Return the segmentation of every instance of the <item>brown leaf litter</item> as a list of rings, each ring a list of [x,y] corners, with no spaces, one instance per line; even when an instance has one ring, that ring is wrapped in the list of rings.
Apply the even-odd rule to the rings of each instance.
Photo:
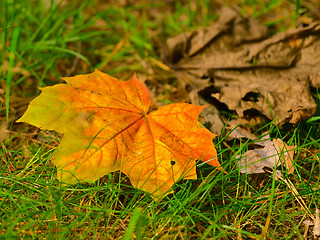
[[[241,16],[236,10],[229,8],[224,8],[221,13],[220,19],[208,27],[185,33],[167,40],[167,55],[165,60],[174,71],[181,85],[189,94],[190,101],[194,104],[200,104],[199,95],[218,107],[222,105],[243,119],[260,114],[271,120],[275,120],[279,126],[287,123],[296,124],[314,115],[316,108],[316,104],[310,89],[320,87],[320,25],[318,21],[303,27],[288,30],[269,37],[267,28],[255,19],[247,16]],[[223,128],[222,120],[216,127],[213,119],[205,119],[215,126],[211,130],[217,133]]]
[[[273,169],[281,165],[281,164],[288,169],[288,174],[292,174],[294,172],[293,159],[295,146],[289,146],[280,139],[276,139],[270,140],[270,136],[267,135],[255,144],[262,146],[262,149],[258,148],[252,149],[254,150],[249,150],[243,154],[236,157],[239,160],[238,165],[241,173],[251,174],[256,173],[265,173],[264,167],[267,167]],[[282,176],[281,172],[277,170],[277,176],[283,177]]]

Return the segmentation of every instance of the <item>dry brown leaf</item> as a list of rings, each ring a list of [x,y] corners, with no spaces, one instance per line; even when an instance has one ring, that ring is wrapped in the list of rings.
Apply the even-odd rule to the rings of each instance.
[[[260,69],[249,71],[244,73],[240,71],[220,71],[215,73],[216,86],[220,89],[219,93],[212,94],[212,97],[227,105],[230,110],[235,110],[239,117],[243,118],[255,111],[257,111],[269,118],[275,120],[277,124],[282,125],[285,123],[290,123],[295,124],[310,117],[314,114],[316,108],[316,104],[310,92],[309,87],[306,83],[306,79],[297,78],[285,76],[278,70],[266,69],[264,70]]]
[[[288,170],[288,174],[292,174],[294,171],[294,167],[292,163],[293,161],[294,151],[292,150],[296,148],[296,146],[289,146],[284,142],[280,139],[273,139],[273,143],[277,146],[277,150],[281,157],[280,158],[281,164],[285,166]]]
[[[173,63],[176,63],[182,60],[188,61],[188,59],[196,55],[202,55],[202,53],[206,54],[208,50],[215,55],[230,50],[234,50],[239,45],[245,43],[263,39],[267,37],[267,29],[263,24],[252,18],[242,16],[234,9],[225,7],[221,11],[221,15],[217,23],[214,23],[208,27],[190,32],[184,33],[173,38],[167,39],[168,53],[167,60]],[[215,59],[215,62],[222,62],[221,59]],[[215,45],[211,43],[215,41]],[[205,64],[208,62],[201,62]],[[179,67],[184,66],[180,64]]]
[[[252,117],[259,114],[275,121],[280,126],[286,123],[296,124],[310,117],[315,113],[316,103],[310,92],[310,87],[320,87],[320,24],[316,22],[304,27],[291,29],[268,38],[266,26],[249,17],[242,16],[236,11],[226,7],[222,12],[219,21],[206,28],[180,35],[167,41],[168,51],[167,59],[175,71],[182,86],[189,88],[191,102],[197,104],[197,94],[204,89],[215,89],[206,97],[213,102],[224,104],[229,110],[234,111],[242,118]]]
[[[314,236],[316,239],[319,235],[320,237],[320,219],[319,214],[320,216],[320,210],[318,209],[316,209],[316,218],[314,222]]]
[[[243,138],[252,139],[250,140],[255,140],[257,137],[253,134],[249,132],[245,129],[237,125],[233,124],[234,121],[229,121],[231,122],[228,122],[227,130],[230,130],[230,132],[227,137],[227,140],[233,139],[237,138],[238,139]]]
[[[251,174],[256,173],[262,173],[266,172],[262,169],[265,167],[271,168],[273,169],[281,164],[285,166],[288,170],[288,174],[293,173],[294,169],[292,162],[294,153],[293,149],[297,146],[289,146],[280,139],[273,139],[271,142],[269,134],[263,138],[263,141],[260,141],[258,144],[264,146],[263,149],[256,148],[248,151],[241,155],[237,155],[236,159],[239,159],[238,165],[241,173]],[[282,176],[279,170],[276,175]]]
[[[314,226],[313,233],[315,240],[316,238],[317,240],[320,235],[320,211],[317,207],[315,217],[315,219],[312,215],[312,219],[307,219],[302,222],[306,225],[309,226],[315,225]]]

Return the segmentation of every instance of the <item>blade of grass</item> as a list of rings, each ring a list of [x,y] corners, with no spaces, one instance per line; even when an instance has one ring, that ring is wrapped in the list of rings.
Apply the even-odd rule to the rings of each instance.
[[[141,210],[140,208],[136,208],[133,213],[132,216],[132,217],[128,226],[128,228],[124,236],[123,235],[123,240],[128,240],[132,239],[134,229],[136,228],[138,230],[138,224],[141,217]],[[141,232],[137,231],[136,232],[136,239],[142,239]],[[139,226],[140,229],[142,227],[140,226]]]
[[[14,63],[16,48],[19,36],[20,31],[20,27],[18,27],[14,29],[14,30],[11,43],[9,53],[10,51],[9,60],[9,66],[7,74],[6,85],[6,118],[8,122],[9,114],[9,106],[11,89],[12,73],[12,71]]]
[[[90,62],[86,57],[79,53],[75,51],[64,48],[53,46],[49,46],[37,45],[35,50],[34,46],[30,45],[26,45],[28,46],[24,46],[22,50],[31,50],[35,51],[46,50],[59,51],[65,53],[67,53],[79,58],[85,62],[91,67],[92,67],[91,63]]]

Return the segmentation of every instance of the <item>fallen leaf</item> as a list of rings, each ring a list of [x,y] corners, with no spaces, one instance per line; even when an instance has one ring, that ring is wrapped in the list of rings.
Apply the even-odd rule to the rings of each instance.
[[[320,44],[320,22],[310,23],[308,26],[290,29],[269,37],[267,28],[256,20],[242,15],[234,9],[224,8],[218,21],[207,28],[203,28],[171,38],[167,40],[168,52],[166,60],[170,62],[173,69],[182,86],[189,86],[190,100],[194,104],[197,95],[206,90],[212,89],[211,94],[207,94],[205,100],[214,104],[220,110],[228,109],[231,113],[235,113],[243,120],[262,115],[269,119],[274,121],[280,126],[286,123],[296,124],[313,116],[317,106],[309,87],[320,88],[320,56],[319,52]],[[218,128],[215,132],[222,130]]]
[[[237,155],[236,159],[240,160],[238,163],[238,167],[241,173],[251,174],[256,173],[264,173],[263,168],[267,167],[273,169],[278,166],[282,165],[288,169],[288,174],[293,173],[294,167],[292,163],[294,153],[293,149],[297,146],[289,146],[280,139],[276,139],[270,140],[270,136],[266,135],[260,141],[256,143],[264,147],[261,149],[257,148],[248,151],[241,155]],[[276,174],[281,177],[282,176],[280,170]]]
[[[280,126],[286,123],[291,123],[295,125],[302,121],[307,119],[314,115],[316,107],[315,101],[310,92],[307,82],[307,78],[302,79],[302,74],[300,78],[294,77],[283,76],[281,72],[277,70],[254,70],[245,72],[237,71],[233,71],[215,72],[216,85],[220,92],[210,95],[220,102],[227,105],[230,110],[234,110],[240,118],[246,118],[250,115],[254,117],[253,113],[257,112],[276,122]]]
[[[199,117],[203,119],[203,125],[213,133],[218,135],[219,133],[220,135],[220,129],[223,129],[225,125],[222,121],[219,116],[219,111],[212,105],[205,101],[201,98],[199,98],[199,101],[200,105],[206,105],[207,107],[202,110]]]
[[[294,172],[293,159],[294,153],[293,149],[297,148],[295,147],[297,146],[289,146],[284,142],[280,139],[272,139],[273,142],[277,147],[278,154],[280,155],[280,160],[282,165],[286,167],[288,170],[288,174],[292,174]]]
[[[59,132],[64,134],[60,145],[53,157],[53,162],[57,167],[59,180],[64,183],[74,183],[86,181],[94,181],[108,173],[119,170],[125,173],[130,179],[133,186],[153,194],[154,198],[168,193],[174,183],[182,178],[193,179],[197,178],[195,166],[196,160],[200,159],[215,167],[219,167],[216,150],[212,141],[214,134],[199,125],[198,120],[198,115],[204,107],[181,103],[164,106],[148,114],[150,99],[148,90],[135,76],[129,81],[120,81],[97,70],[92,74],[63,78],[68,84],[58,84],[54,86],[41,88],[42,93],[31,102],[25,114],[17,122],[27,122],[38,127]]]
[[[179,63],[178,67],[187,67],[183,64],[187,64],[189,60],[193,61],[192,57],[206,56],[209,50],[212,55],[212,57],[231,50],[236,50],[238,46],[242,44],[259,40],[266,38],[268,33],[267,29],[263,24],[258,22],[256,19],[246,16],[242,16],[235,10],[231,8],[225,7],[221,10],[221,15],[217,23],[212,23],[210,26],[182,34],[167,40],[168,54],[166,59],[172,63]],[[229,59],[226,63],[220,59],[215,58],[214,62],[217,64],[229,64]],[[206,61],[202,64],[213,63]]]
[[[314,221],[314,236],[316,239],[319,235],[320,237],[320,218],[319,214],[320,216],[320,211],[317,207],[316,212],[316,217]]]
[[[316,210],[315,217],[313,216],[310,217],[313,219],[307,219],[302,222],[305,224],[305,225],[310,226],[314,225],[313,233],[315,240],[316,238],[317,240],[320,235],[320,211],[317,207]]]
[[[235,139],[235,138],[239,139],[241,138],[245,138],[253,140],[257,139],[257,137],[253,134],[249,132],[245,129],[239,126],[240,125],[238,122],[236,126],[234,123],[236,121],[232,120],[230,121],[229,121],[227,126],[226,129],[230,131],[227,136],[227,140]],[[258,143],[259,145],[259,142]]]

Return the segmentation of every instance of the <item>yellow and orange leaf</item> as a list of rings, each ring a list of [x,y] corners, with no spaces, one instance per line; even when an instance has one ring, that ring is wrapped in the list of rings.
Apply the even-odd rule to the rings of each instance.
[[[182,178],[197,179],[195,166],[196,160],[200,159],[215,167],[220,167],[212,140],[215,135],[206,129],[201,127],[198,122],[198,115],[204,107],[183,103],[166,105],[148,114],[150,99],[148,89],[134,76],[130,81],[120,81],[97,70],[91,74],[65,78],[66,84],[58,84],[54,86],[41,88],[42,93],[31,102],[27,110],[17,122],[27,122],[43,129],[54,130],[64,134],[59,147],[53,157],[53,162],[57,167],[59,180],[64,183],[74,183],[86,181],[93,181],[113,171],[120,170],[128,176],[133,186],[148,192],[157,197],[167,193],[175,182]]]

